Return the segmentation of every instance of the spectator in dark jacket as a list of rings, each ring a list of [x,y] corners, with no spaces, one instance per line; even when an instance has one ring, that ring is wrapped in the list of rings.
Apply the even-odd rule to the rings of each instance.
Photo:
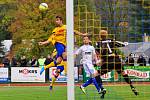
[[[149,64],[150,66],[150,57],[148,62]]]
[[[134,58],[132,56],[132,52],[126,59],[125,63],[130,66],[134,66]]]
[[[44,65],[46,65],[50,64],[53,60],[51,56],[49,55],[48,55],[44,63]],[[49,79],[49,69],[46,69],[45,72],[45,76],[47,82]]]
[[[27,61],[26,56],[22,56],[21,59],[20,63],[20,67],[27,67]]]
[[[10,67],[10,61],[6,55],[2,62],[5,68],[8,68],[8,76],[10,77],[11,70]]]
[[[13,57],[11,61],[11,66],[13,67],[17,67],[18,65],[17,58],[15,57]]]
[[[8,57],[5,57],[2,62],[4,65],[4,67],[10,67],[10,59],[9,61]]]
[[[50,55],[48,55],[44,63],[46,65],[50,64],[53,60]]]
[[[38,67],[38,62],[35,56],[34,55],[30,61],[29,60],[30,66],[34,67]]]
[[[140,66],[146,66],[146,59],[142,56],[144,55],[140,55],[137,61],[137,62],[139,65]]]

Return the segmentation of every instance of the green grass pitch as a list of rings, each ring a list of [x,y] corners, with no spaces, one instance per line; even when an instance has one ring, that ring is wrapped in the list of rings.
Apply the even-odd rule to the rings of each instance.
[[[46,86],[30,87],[11,87],[7,86],[9,87],[0,87],[0,100],[67,100],[67,88],[64,86],[55,86],[54,90],[50,92],[49,89],[50,88]],[[118,85],[120,86],[105,86],[106,90],[107,88],[107,93],[104,100],[150,100],[150,85],[138,85],[136,86],[140,93],[140,95],[139,96],[135,96],[131,91],[129,86],[122,86]],[[88,95],[84,95],[80,90],[79,87],[75,87],[75,96],[76,96],[75,100],[100,100],[100,96],[97,93],[94,87],[92,86],[90,86],[86,88],[87,92]]]

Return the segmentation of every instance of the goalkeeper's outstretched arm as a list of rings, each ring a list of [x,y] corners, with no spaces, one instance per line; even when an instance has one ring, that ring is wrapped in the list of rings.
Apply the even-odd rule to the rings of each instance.
[[[115,41],[115,46],[120,47],[124,47],[128,45],[128,42]]]
[[[76,30],[74,30],[75,35],[87,36],[86,35],[88,34],[86,33],[82,33]]]

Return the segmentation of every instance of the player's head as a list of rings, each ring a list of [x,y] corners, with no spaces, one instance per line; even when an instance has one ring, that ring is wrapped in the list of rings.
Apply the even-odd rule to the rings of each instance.
[[[102,39],[106,39],[108,35],[108,31],[106,30],[100,30],[99,35],[100,33],[100,38]]]
[[[57,26],[61,26],[63,24],[63,20],[61,16],[56,16],[56,18],[55,22]]]
[[[50,54],[48,54],[47,57],[49,60],[51,58]]]
[[[87,45],[88,44],[91,42],[88,36],[84,36],[83,39],[83,44]]]
[[[32,59],[36,59],[36,57],[34,56],[32,56]]]

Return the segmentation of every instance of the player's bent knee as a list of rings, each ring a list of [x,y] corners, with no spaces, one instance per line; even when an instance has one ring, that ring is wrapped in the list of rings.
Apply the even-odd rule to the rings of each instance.
[[[99,75],[100,74],[96,71],[93,75],[95,77]]]
[[[96,76],[94,74],[90,74],[89,76],[90,78],[94,78]]]

